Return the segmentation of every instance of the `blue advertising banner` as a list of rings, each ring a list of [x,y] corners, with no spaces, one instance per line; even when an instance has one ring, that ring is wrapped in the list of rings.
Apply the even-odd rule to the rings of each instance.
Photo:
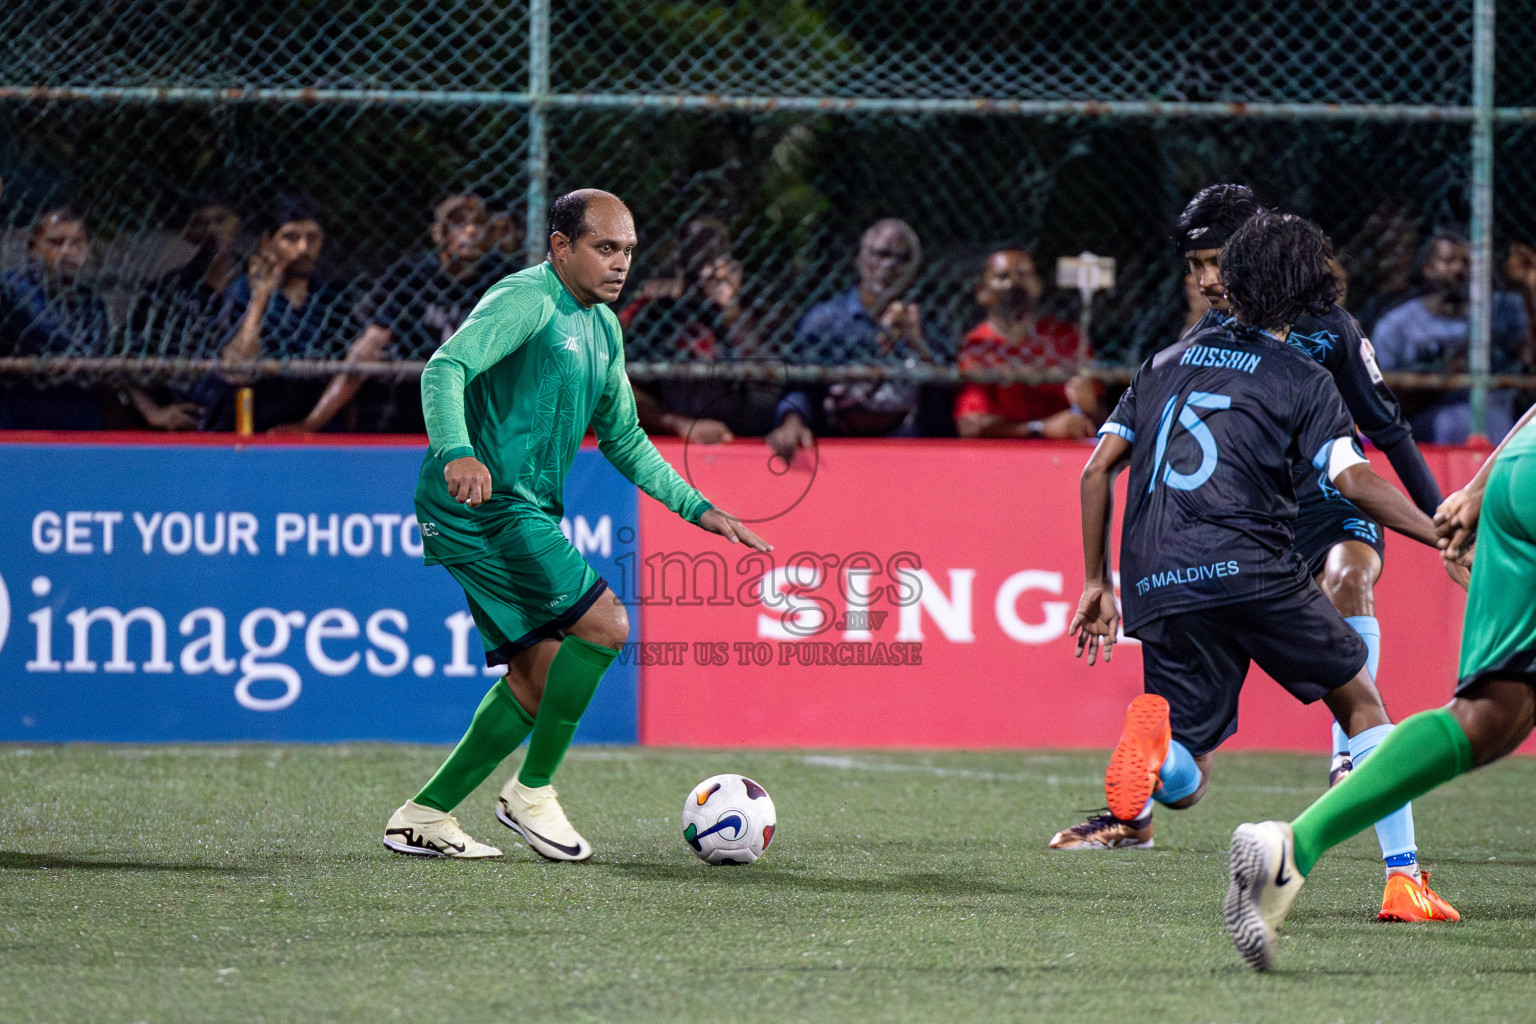
[[[0,741],[456,741],[499,670],[488,668],[462,592],[444,568],[424,566],[412,502],[422,449],[404,446],[203,446],[16,443],[0,448]],[[583,449],[567,482],[564,529],[601,575],[618,581],[616,557],[635,548],[638,492],[595,451]],[[637,667],[620,663],[609,670],[577,735],[577,742],[636,742]]]

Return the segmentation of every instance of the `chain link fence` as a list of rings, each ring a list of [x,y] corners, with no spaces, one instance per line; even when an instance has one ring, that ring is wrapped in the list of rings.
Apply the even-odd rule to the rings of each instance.
[[[596,185],[620,193],[635,211],[642,243],[623,298],[635,380],[719,373],[799,378],[862,374],[917,381],[1060,379],[1073,369],[1044,361],[984,372],[954,368],[961,336],[984,317],[973,291],[988,253],[1005,246],[1029,250],[1047,281],[1043,312],[1078,320],[1078,293],[1049,288],[1054,259],[1089,250],[1118,260],[1117,286],[1093,306],[1094,366],[1111,379],[1175,337],[1190,311],[1169,227],[1190,194],[1213,181],[1246,181],[1265,201],[1314,218],[1329,231],[1350,274],[1348,306],[1367,320],[1410,289],[1414,253],[1436,229],[1471,230],[1496,282],[1505,250],[1536,239],[1536,72],[1526,60],[1536,29],[1513,0],[1380,0],[1343,4],[1113,0],[885,4],[862,0],[646,0],[175,2],[18,0],[0,12],[0,269],[36,276],[32,231],[42,213],[68,203],[85,219],[92,247],[78,284],[98,306],[49,294],[60,329],[0,339],[0,369],[12,378],[190,386],[214,368],[233,327],[216,300],[189,311],[169,284],[236,275],[259,241],[255,215],[279,193],[308,193],[322,204],[326,237],[315,276],[334,296],[296,343],[268,351],[245,372],[317,379],[332,374],[379,307],[392,266],[432,258],[434,207],[456,193],[480,196],[492,225],[481,241],[498,274],[540,258],[548,199],[572,188]],[[923,254],[907,297],[920,307],[933,362],[849,365],[795,330],[808,308],[849,291],[861,232],[890,216],[915,228]],[[407,384],[441,337],[397,330],[383,362],[360,371]],[[188,222],[215,203],[235,211],[243,225],[220,250]],[[1478,93],[1477,17],[1496,23],[1490,98]],[[1473,158],[1479,125],[1494,134],[1497,175]],[[707,354],[689,344],[703,319],[721,343]],[[1477,216],[1478,182],[1493,185],[1491,218]]]

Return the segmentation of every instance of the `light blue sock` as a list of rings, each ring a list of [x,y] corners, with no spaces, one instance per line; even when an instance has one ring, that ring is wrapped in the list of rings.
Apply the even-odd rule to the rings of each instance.
[[[1373,682],[1377,679],[1380,655],[1380,629],[1378,619],[1373,616],[1348,616],[1345,620],[1360,636],[1366,645],[1368,654],[1366,667]]]
[[[1349,738],[1335,719],[1332,724],[1332,749],[1335,756],[1342,754],[1348,755],[1350,751]]]
[[[1187,748],[1176,740],[1171,740],[1168,754],[1159,772],[1160,785],[1153,795],[1154,799],[1161,803],[1168,804],[1176,802],[1194,793],[1201,783],[1201,772],[1193,756]]]
[[[1375,827],[1383,858],[1391,868],[1412,868],[1416,863],[1416,843],[1411,804],[1406,805],[1377,822]],[[1365,730],[1350,739],[1351,759],[1357,769],[1369,755],[1395,727],[1390,723]]]
[[[1373,682],[1377,679],[1380,653],[1380,629],[1378,620],[1373,616],[1347,616],[1345,622],[1360,635],[1367,647],[1368,657],[1366,667]],[[1350,741],[1342,727],[1335,721],[1332,726],[1333,750],[1334,755],[1350,753]]]

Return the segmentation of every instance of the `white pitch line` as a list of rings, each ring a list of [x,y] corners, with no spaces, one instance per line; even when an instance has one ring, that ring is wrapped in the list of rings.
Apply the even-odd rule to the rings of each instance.
[[[927,774],[937,777],[970,779],[982,781],[1006,781],[1044,782],[1049,785],[1097,783],[1103,780],[1098,777],[1083,777],[1038,773],[1005,773],[883,761],[868,761],[845,757],[810,755],[799,759],[802,764],[844,770]]]
[[[796,759],[799,763],[809,766],[851,771],[921,774],[937,777],[1002,782],[1042,782],[1049,786],[1102,784],[1102,776],[1063,775],[1045,772],[1025,772],[1007,773],[885,761],[864,760],[846,756],[806,755]],[[584,749],[577,747],[568,752],[567,759],[597,761],[632,761],[661,754],[674,754],[686,758],[697,757],[697,751],[653,749],[642,752],[620,749]],[[1316,795],[1319,790],[1303,787],[1234,784],[1220,786],[1224,791],[1282,794]],[[1036,761],[1051,759],[1037,756],[1028,759]]]
[[[841,756],[810,755],[799,758],[801,763],[811,766],[848,770],[926,774],[938,777],[961,778],[981,781],[1028,782],[1043,782],[1052,786],[1067,784],[1074,785],[1103,783],[1102,776],[1071,776],[1035,773],[1005,773],[883,761],[870,761]],[[1302,787],[1270,786],[1234,784],[1220,788],[1230,791],[1314,795],[1318,790]]]

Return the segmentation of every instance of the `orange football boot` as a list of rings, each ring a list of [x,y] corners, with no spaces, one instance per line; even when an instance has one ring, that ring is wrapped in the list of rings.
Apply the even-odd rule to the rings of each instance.
[[[1378,920],[1408,922],[1442,921],[1455,922],[1460,920],[1460,913],[1429,887],[1430,872],[1422,870],[1422,879],[1417,881],[1407,874],[1395,873],[1388,879]]]
[[[1144,693],[1133,700],[1128,709],[1121,737],[1110,758],[1105,778],[1107,804],[1112,814],[1121,820],[1131,821],[1139,817],[1159,782],[1158,773],[1168,754],[1171,738],[1168,701],[1159,696]]]

